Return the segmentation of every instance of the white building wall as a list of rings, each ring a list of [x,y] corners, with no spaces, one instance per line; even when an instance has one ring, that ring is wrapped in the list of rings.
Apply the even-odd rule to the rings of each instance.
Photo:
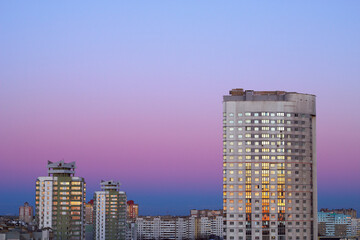
[[[40,183],[39,186],[39,217],[39,227],[40,229],[45,228],[51,228],[52,226],[52,212],[53,190],[53,182],[54,178],[52,177],[39,177],[38,179]]]
[[[106,207],[105,209],[106,203],[106,195],[105,191],[99,191],[95,192],[95,217],[95,224],[96,234],[95,239],[98,240],[105,240],[105,234],[106,228],[105,230],[106,220],[105,213]]]

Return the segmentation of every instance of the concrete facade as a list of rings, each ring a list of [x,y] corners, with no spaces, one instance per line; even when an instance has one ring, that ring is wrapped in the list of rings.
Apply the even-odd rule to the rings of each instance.
[[[138,239],[146,240],[155,239],[209,239],[210,237],[218,239],[222,239],[223,229],[223,218],[221,210],[214,211],[212,210],[191,210],[191,215],[183,217],[165,216],[151,216],[139,217],[136,219],[137,231],[137,235]]]
[[[357,235],[356,230],[357,225],[356,222],[357,219],[352,219],[350,215],[347,215],[329,212],[318,212],[318,218],[319,234],[320,236],[333,237],[348,237],[355,236]]]
[[[223,100],[223,198],[225,238],[229,240],[250,240],[254,239],[265,240],[275,239],[280,240],[313,240],[317,239],[317,214],[316,139],[316,111],[314,95],[280,91],[257,91],[238,89],[233,89]]]

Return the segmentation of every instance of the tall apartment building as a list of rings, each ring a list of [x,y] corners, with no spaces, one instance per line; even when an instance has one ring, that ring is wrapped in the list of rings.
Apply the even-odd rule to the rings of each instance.
[[[317,238],[317,203],[316,150],[316,118],[315,99],[314,95],[280,91],[258,91],[238,89],[233,89],[223,100],[223,198],[225,238],[229,240],[255,239],[264,240],[274,239],[281,240],[313,240]]]
[[[29,224],[30,223],[33,221],[33,207],[28,204],[30,203],[26,202],[25,201],[24,206],[20,206],[19,211],[19,220]]]
[[[63,161],[55,162],[48,161],[48,176],[44,177],[38,177],[36,183],[36,220],[40,229],[50,229],[53,233],[54,239],[77,239],[81,240],[85,239],[85,220],[84,213],[85,209],[86,185],[83,177],[75,177],[75,162],[67,163]]]
[[[96,191],[94,194],[94,218],[95,240],[116,239],[126,240],[126,196],[125,192],[120,191],[120,182],[111,180],[109,181],[101,181],[101,191]]]

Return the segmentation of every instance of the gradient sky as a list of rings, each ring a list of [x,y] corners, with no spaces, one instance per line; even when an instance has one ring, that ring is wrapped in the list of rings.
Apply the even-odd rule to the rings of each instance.
[[[232,88],[263,90],[281,90],[317,94],[318,189],[319,207],[337,208],[352,207],[360,211],[360,96],[360,1],[195,1],[0,1],[0,214],[13,214],[18,212],[18,207],[26,201],[35,204],[35,178],[47,174],[46,161],[76,161],[77,167],[76,175],[84,177],[88,185],[87,201],[91,199],[94,191],[99,189],[100,180],[119,179],[129,198],[140,204],[140,214],[188,214],[191,208],[220,209],[222,204],[222,97]]]

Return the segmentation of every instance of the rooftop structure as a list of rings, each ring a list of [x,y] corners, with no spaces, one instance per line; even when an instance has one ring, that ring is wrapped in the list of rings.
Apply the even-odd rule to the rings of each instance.
[[[118,181],[111,180],[107,181],[103,181],[103,179],[100,184],[101,185],[101,189],[104,190],[110,190],[119,191],[120,189],[120,185],[122,184]]]
[[[75,162],[65,163],[64,160],[60,160],[62,161],[54,162],[48,161],[47,167],[48,169],[48,176],[74,176],[76,165],[75,167]]]

